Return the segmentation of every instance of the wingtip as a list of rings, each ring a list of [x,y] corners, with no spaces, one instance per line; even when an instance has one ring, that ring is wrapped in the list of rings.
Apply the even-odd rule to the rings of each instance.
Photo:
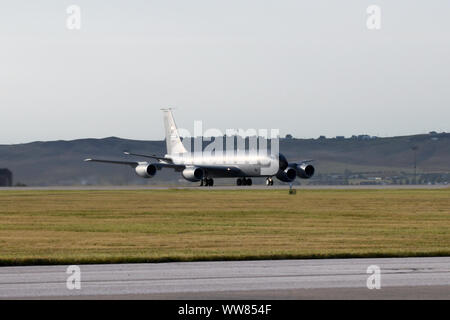
[[[126,151],[122,152],[126,155],[130,155],[130,152]]]
[[[88,162],[93,160],[89,158],[88,158],[83,160],[85,161],[83,162]]]

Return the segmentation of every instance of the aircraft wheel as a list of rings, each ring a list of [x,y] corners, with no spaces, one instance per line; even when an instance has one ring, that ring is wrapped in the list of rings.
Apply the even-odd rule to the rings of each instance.
[[[202,178],[200,181],[200,186],[203,186],[204,184],[204,182]]]
[[[252,184],[252,180],[250,177],[248,180],[247,178],[247,183],[245,183],[249,186],[253,185]]]
[[[214,181],[211,177],[209,180],[208,178],[208,185],[212,187],[214,185]]]
[[[209,186],[209,179],[205,178],[204,180],[204,184],[202,185],[206,186]]]
[[[270,186],[271,185],[271,181],[270,178],[266,178],[266,186]]]
[[[274,182],[272,178],[270,181],[270,185],[273,186],[274,184]]]
[[[237,186],[241,186],[242,184],[242,179],[240,178],[238,178],[236,182]]]

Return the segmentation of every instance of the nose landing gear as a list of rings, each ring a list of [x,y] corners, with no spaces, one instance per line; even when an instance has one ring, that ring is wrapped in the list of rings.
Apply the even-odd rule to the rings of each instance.
[[[266,185],[269,186],[273,186],[274,180],[273,182],[273,178],[269,177],[266,179]]]

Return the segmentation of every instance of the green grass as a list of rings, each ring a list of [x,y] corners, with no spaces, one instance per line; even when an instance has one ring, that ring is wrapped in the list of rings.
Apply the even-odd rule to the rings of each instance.
[[[0,191],[0,265],[144,262],[208,260],[357,257],[423,256],[450,256],[450,189],[404,190],[298,190],[297,195],[289,195],[286,190],[167,190],[111,191]]]

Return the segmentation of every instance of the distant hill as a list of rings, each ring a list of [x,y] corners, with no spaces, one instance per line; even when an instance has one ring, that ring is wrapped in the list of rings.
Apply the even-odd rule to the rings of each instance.
[[[165,154],[165,141],[137,141],[112,137],[103,139],[84,139],[69,141],[32,142],[32,143],[12,145],[0,145],[0,168],[9,168],[14,174],[14,181],[32,186],[43,185],[102,185],[153,184],[170,181],[174,182],[180,180],[180,175],[170,170],[162,170],[152,179],[138,178],[130,168],[116,165],[105,165],[83,162],[84,158],[94,157],[116,159],[136,159],[123,155],[124,150],[150,154]],[[417,146],[417,173],[450,173],[450,134],[442,133],[373,139],[280,139],[280,150],[289,160],[314,159],[318,174],[342,174],[346,172],[365,172],[386,173],[413,172],[413,155],[412,146]]]

